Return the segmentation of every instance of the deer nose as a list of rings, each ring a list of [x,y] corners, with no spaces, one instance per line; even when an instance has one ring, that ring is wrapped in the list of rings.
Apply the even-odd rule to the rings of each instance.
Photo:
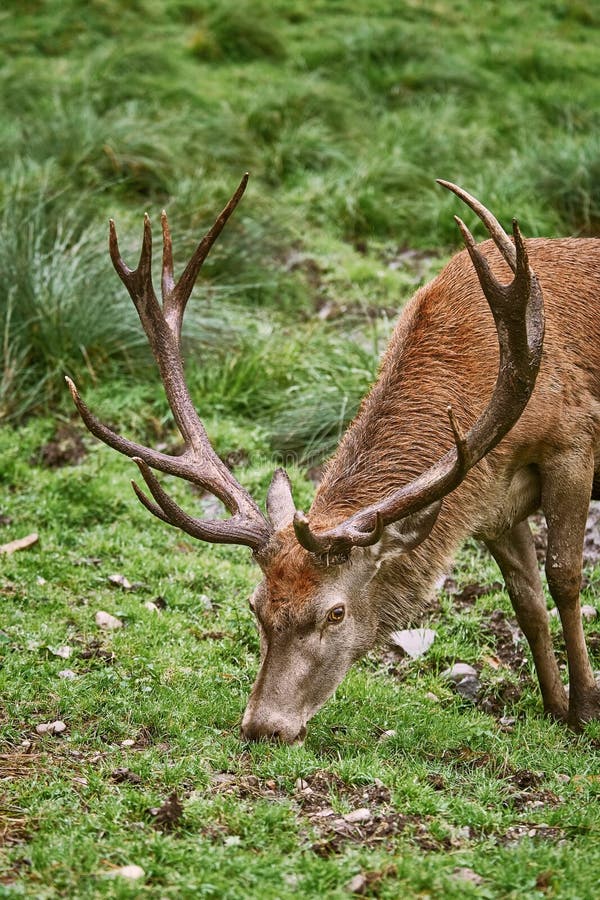
[[[243,739],[251,741],[270,740],[280,741],[287,744],[301,743],[306,735],[306,727],[299,721],[290,721],[276,715],[251,716],[245,715],[241,727],[241,734]]]

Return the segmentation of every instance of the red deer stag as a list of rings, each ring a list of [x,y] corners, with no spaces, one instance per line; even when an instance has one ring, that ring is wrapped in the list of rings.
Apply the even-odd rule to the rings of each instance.
[[[600,694],[591,669],[582,628],[579,598],[584,530],[591,495],[600,497],[600,314],[596,279],[600,269],[600,239],[522,239],[515,221],[512,241],[489,211],[458,186],[441,181],[479,216],[492,238],[477,247],[463,221],[456,219],[466,244],[431,284],[419,290],[402,314],[381,365],[379,376],[327,467],[308,516],[295,509],[287,473],[278,468],[267,493],[266,516],[213,450],[185,383],[180,347],[181,321],[199,269],[246,187],[246,177],[199,245],[177,283],[174,279],[170,231],[163,212],[162,310],[154,291],[151,274],[151,226],[146,215],[139,267],[130,270],[120,256],[114,224],[110,223],[110,254],[115,269],[131,295],[152,348],[173,416],[186,444],[181,456],[166,455],[119,436],[92,415],[69,380],[72,397],[87,427],[98,438],[136,462],[154,500],[133,485],[138,498],[153,515],[203,541],[248,545],[264,576],[250,601],[261,632],[261,665],[242,721],[242,735],[248,739],[277,738],[290,744],[304,739],[307,721],[331,695],[352,664],[388,633],[423,611],[461,542],[470,535],[484,541],[501,569],[517,618],[531,648],[546,713],[576,727],[600,714]],[[546,606],[527,517],[541,506],[548,524],[547,581],[561,618],[568,657],[570,692],[567,699],[551,643]],[[219,497],[232,515],[227,520],[200,520],[183,511],[164,490],[149,467],[184,478]]]

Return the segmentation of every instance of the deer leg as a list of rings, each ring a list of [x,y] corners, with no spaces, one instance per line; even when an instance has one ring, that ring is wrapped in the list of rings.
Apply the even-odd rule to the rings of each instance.
[[[546,607],[532,534],[527,520],[523,520],[497,539],[485,542],[501,571],[519,624],[529,644],[541,689],[545,713],[554,718],[567,721],[567,701],[552,644]]]
[[[542,506],[548,526],[548,542],[546,564],[546,574],[549,588],[560,616],[567,653],[570,684],[568,721],[573,728],[577,728],[587,721],[600,717],[600,689],[596,684],[588,655],[581,617],[580,598],[582,560],[585,528],[593,481],[593,459],[579,455],[564,455],[542,471]]]

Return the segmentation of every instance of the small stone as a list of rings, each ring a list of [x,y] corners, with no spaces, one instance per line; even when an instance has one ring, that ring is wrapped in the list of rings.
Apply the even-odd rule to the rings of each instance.
[[[439,697],[434,693],[430,691],[425,694],[425,697],[429,700],[433,702],[439,702]]]
[[[206,611],[211,611],[214,607],[211,598],[204,594],[201,594],[198,599],[200,607]]]
[[[466,699],[473,700],[477,698],[481,685],[477,677],[469,675],[460,680],[455,687],[456,692]]]
[[[500,725],[504,727],[513,727],[516,722],[516,718],[509,716],[502,716],[499,720]]]
[[[308,782],[301,778],[298,778],[295,783],[295,790],[301,792],[307,792],[310,788]]]
[[[365,875],[361,873],[359,873],[352,878],[345,886],[345,890],[350,893],[359,894],[364,894],[368,886],[368,881]]]
[[[73,670],[69,669],[63,669],[58,672],[58,677],[64,679],[68,680],[72,680],[76,678],[77,674]]]
[[[129,748],[134,746],[136,742],[135,739],[134,739],[128,738],[130,739],[125,739],[121,742],[120,746],[125,749]]]
[[[72,654],[72,647],[65,645],[57,647],[48,647],[49,650],[53,655],[63,659],[68,659]]]
[[[453,877],[458,880],[471,883],[471,884],[478,885],[482,884],[484,879],[477,873],[473,870],[467,867],[458,867],[453,872]]]
[[[26,739],[21,742],[20,746],[26,750],[30,748],[31,748],[32,744],[31,740],[27,739]]]
[[[96,625],[103,630],[115,630],[122,627],[122,621],[116,617],[104,611],[98,611],[95,616]]]
[[[314,818],[328,818],[334,815],[334,810],[330,807],[326,807],[319,810],[314,814]]]
[[[549,618],[558,618],[559,615],[558,610],[555,606],[548,611]]]
[[[467,676],[475,677],[477,676],[477,672],[475,668],[468,664],[459,662],[455,664],[450,668],[442,672],[442,677],[455,683],[459,682]]]
[[[145,877],[145,871],[141,866],[134,864],[130,864],[102,873],[106,878],[114,878],[121,877],[130,880],[138,880]]]
[[[557,772],[556,777],[560,782],[565,783],[569,783],[571,780],[570,776],[566,774],[562,773],[558,773]]]
[[[160,613],[160,610],[158,606],[154,602],[149,600],[149,601],[144,602],[144,607],[151,612]]]
[[[581,614],[584,619],[589,621],[596,618],[598,614],[597,609],[593,606],[586,604],[581,607]]]
[[[36,733],[41,735],[44,734],[59,734],[64,732],[67,728],[66,724],[60,720],[47,723],[39,723],[35,728]]]
[[[397,735],[397,731],[394,729],[384,731],[379,738],[379,742],[384,742],[390,739],[395,737]]]
[[[36,583],[40,586],[44,586],[47,582],[45,578],[41,576],[38,575],[36,578]]]
[[[366,808],[359,808],[344,815],[344,820],[350,824],[357,824],[369,821],[371,819],[372,815],[370,810]]]

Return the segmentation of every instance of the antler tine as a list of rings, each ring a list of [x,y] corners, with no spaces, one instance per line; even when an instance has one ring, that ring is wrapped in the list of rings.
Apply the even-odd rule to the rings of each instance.
[[[330,553],[339,558],[347,557],[354,545],[367,546],[379,540],[378,528],[372,529],[373,516],[377,515],[382,527],[405,517],[439,501],[462,482],[471,468],[493,449],[518,420],[532,393],[541,361],[544,331],[543,298],[537,278],[529,266],[527,253],[517,222],[513,220],[514,246],[492,215],[474,198],[447,182],[440,182],[452,190],[479,214],[488,227],[492,221],[503,234],[492,234],[500,251],[510,245],[513,258],[509,263],[515,274],[512,282],[505,285],[496,279],[465,225],[456,218],[495,321],[500,353],[499,369],[494,391],[487,407],[465,436],[460,428],[451,406],[447,409],[455,445],[432,466],[413,481],[382,500],[358,511],[334,528],[324,532],[314,533],[306,519],[294,523],[298,540],[305,548],[322,556]]]
[[[176,285],[169,287],[165,290],[165,282],[164,253],[163,257],[163,304],[165,317],[179,343],[183,317],[187,303],[201,267],[215,242],[245,192],[249,177],[249,173],[245,173],[236,190],[205,236],[200,241]],[[172,259],[170,255],[170,235],[165,215],[163,227],[164,247],[169,246],[167,254],[167,285],[172,284]]]
[[[132,483],[136,494],[146,508],[167,523],[179,528],[194,537],[207,542],[244,544],[257,551],[267,542],[272,532],[265,521],[263,531],[248,527],[243,518],[236,515],[230,520],[203,520],[190,516],[165,492],[157,478],[143,459],[134,456],[133,460],[137,465],[157,505],[152,504],[135,483]]]
[[[256,551],[268,544],[272,528],[248,492],[242,487],[212,448],[205,429],[191,399],[184,375],[180,347],[180,337],[183,314],[200,267],[243,194],[248,178],[246,173],[232,197],[198,246],[178,283],[174,284],[172,242],[166,212],[161,216],[163,239],[162,279],[163,310],[159,305],[152,283],[152,237],[149,217],[145,214],[142,246],[137,269],[129,269],[121,255],[114,221],[110,220],[109,249],[114,268],[126,287],[135,305],[155,358],[172,413],[185,442],[185,449],[180,456],[168,455],[123,438],[93,415],[79,395],[73,381],[67,380],[74,402],[86,426],[98,438],[126,456],[138,458],[141,471],[158,505],[154,504],[135,486],[136,494],[149,511],[160,518],[205,541],[246,544]],[[212,493],[221,500],[232,514],[232,518],[219,522],[204,521],[190,517],[168,497],[150,471],[148,466],[182,477]]]
[[[483,223],[513,272],[516,272],[516,256],[515,249],[499,222],[488,209],[473,196],[460,187],[453,183],[442,179],[436,179],[436,182],[455,194],[468,206],[473,210]],[[465,236],[463,229],[470,235],[463,222],[461,229],[464,238]],[[472,237],[470,242],[474,243]],[[465,237],[465,241],[469,245]]]

